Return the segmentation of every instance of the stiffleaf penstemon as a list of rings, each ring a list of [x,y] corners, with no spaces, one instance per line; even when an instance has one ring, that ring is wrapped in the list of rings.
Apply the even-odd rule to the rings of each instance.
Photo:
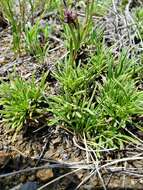
[[[64,22],[68,24],[68,28],[70,35],[69,43],[70,55],[73,61],[76,59],[78,50],[79,50],[80,46],[80,29],[78,20],[77,13],[72,11],[73,10],[65,9],[64,14]]]
[[[84,20],[81,24],[79,21],[78,15],[76,11],[69,8],[68,7],[65,1],[63,0],[65,8],[64,13],[64,23],[66,23],[67,29],[67,38],[69,41],[69,45],[70,57],[72,62],[75,62],[76,59],[79,51],[83,43],[84,45],[85,41],[85,40],[89,33],[90,27],[90,25],[92,21],[92,17],[93,1],[90,4],[90,1],[88,6],[87,7],[86,12],[85,16],[86,14],[85,22]]]

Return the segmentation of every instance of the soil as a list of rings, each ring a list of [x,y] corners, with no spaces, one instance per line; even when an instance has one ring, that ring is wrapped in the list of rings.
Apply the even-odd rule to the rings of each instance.
[[[86,165],[88,164],[87,156],[87,152],[79,147],[84,147],[83,142],[82,144],[78,138],[77,144],[73,141],[74,135],[72,133],[60,126],[49,127],[48,125],[41,125],[41,123],[36,124],[30,130],[22,131],[15,136],[13,131],[6,129],[0,121],[0,190],[35,190],[45,184],[74,170],[66,166],[71,163],[82,163]],[[38,79],[40,78],[42,71],[49,70],[48,82],[51,87],[53,93],[57,93],[58,89],[58,85],[55,79],[49,73],[54,70],[56,59],[62,59],[67,52],[66,51],[60,37],[60,26],[56,25],[55,31],[51,37],[51,48],[48,57],[43,64],[39,65],[33,57],[24,53],[20,56],[16,58],[11,48],[12,37],[10,28],[7,24],[7,22],[1,15],[0,20],[0,75],[6,82],[8,79],[8,74],[14,72],[14,66],[16,66],[16,72],[26,79],[32,76],[33,71]],[[129,175],[117,172],[105,171],[101,174],[108,189],[143,189],[143,178],[142,174],[143,164],[143,160],[126,163],[126,167],[132,167],[132,165],[139,170],[140,178],[139,176]],[[89,176],[89,179],[78,189],[85,190],[103,189],[101,181],[97,176],[96,172],[90,178],[91,170],[83,169],[79,171],[66,176],[45,187],[42,189],[57,190],[74,190],[83,180]],[[123,44],[119,41],[120,36],[126,33],[124,28],[120,33],[116,34],[116,31],[114,27],[117,23],[115,21],[115,15],[109,11],[108,15],[104,18],[95,18],[96,28],[101,24],[107,32],[105,38],[107,46],[111,46],[111,44],[119,43],[119,45],[115,46],[114,53],[118,53],[121,48],[129,45],[129,40],[126,34],[124,37]],[[112,151],[104,155],[105,159],[103,162],[105,162],[109,159],[127,157],[130,155],[140,154],[143,149],[133,150],[134,147],[129,147],[128,151],[124,152]],[[118,25],[123,26],[122,20]],[[51,20],[48,15],[48,21],[51,22]],[[140,44],[138,42],[136,46],[137,48]],[[136,37],[133,33],[132,38]],[[19,173],[15,173],[17,170]],[[142,82],[140,85],[143,86]]]

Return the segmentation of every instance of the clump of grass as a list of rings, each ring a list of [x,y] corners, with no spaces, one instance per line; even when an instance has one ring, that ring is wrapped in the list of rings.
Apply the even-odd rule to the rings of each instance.
[[[0,104],[3,108],[0,112],[2,115],[3,121],[5,124],[7,126],[14,129],[19,130],[21,129],[28,119],[35,120],[34,116],[36,115],[40,115],[45,110],[40,109],[40,103],[45,100],[44,99],[45,90],[46,86],[45,81],[47,74],[44,74],[41,79],[40,83],[36,84],[35,78],[33,77],[31,81],[27,81],[23,79],[19,76],[16,76],[16,78],[10,77],[10,81],[9,83],[1,81],[0,88]]]
[[[134,141],[135,140],[131,135],[126,133],[124,129],[129,123],[132,125],[132,116],[135,115],[141,116],[143,113],[143,109],[142,105],[143,101],[143,94],[142,92],[137,90],[136,83],[137,81],[132,78],[134,74],[137,70],[136,66],[130,61],[125,58],[121,59],[120,57],[119,62],[116,66],[112,65],[108,67],[108,73],[105,81],[104,84],[99,86],[100,95],[97,99],[99,112],[102,115],[100,115],[103,120],[102,127],[99,126],[97,130],[100,134],[96,136],[96,139],[99,139],[99,143],[101,147],[119,147],[117,146],[123,147],[123,142]]]
[[[112,148],[123,147],[124,143],[131,142],[129,141],[136,142],[136,141],[131,135],[127,133],[124,129],[128,123],[132,123],[132,116],[135,115],[141,116],[143,113],[142,102],[143,104],[143,93],[137,90],[136,83],[137,82],[133,77],[138,69],[134,62],[127,59],[126,55],[122,54],[121,58],[115,58],[101,46],[101,48],[97,49],[95,54],[91,56],[88,64],[84,65],[79,64],[78,66],[73,65],[69,58],[65,62],[59,65],[54,75],[59,82],[60,86],[60,94],[50,98],[50,110],[54,116],[52,123],[60,123],[81,135],[86,134],[87,140],[90,142],[88,143],[93,145],[97,148]]]

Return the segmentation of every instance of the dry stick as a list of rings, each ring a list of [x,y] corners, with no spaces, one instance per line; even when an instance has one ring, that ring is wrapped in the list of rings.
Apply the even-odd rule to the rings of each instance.
[[[139,169],[142,171],[138,171],[137,169],[138,168],[134,168],[130,169],[130,168],[125,169],[121,167],[109,167],[111,168],[106,168],[106,169],[108,172],[119,173],[119,172],[122,173],[128,172],[129,173],[132,175],[135,174],[137,176],[138,175],[139,176],[143,176],[142,168]],[[135,171],[136,169],[137,171]]]
[[[127,171],[122,171],[119,173],[128,174],[130,176],[134,176],[139,178],[143,178],[143,175],[142,174],[138,174],[133,172]]]
[[[91,153],[91,157],[95,165],[97,173],[102,184],[102,187],[105,189],[103,190],[107,190],[106,187],[106,186],[102,177],[98,168],[98,162],[99,164],[98,158],[94,150],[90,148],[92,151],[97,161],[95,161]]]
[[[123,178],[122,187],[125,188],[126,175],[123,175]],[[127,166],[127,162],[124,163],[124,168],[122,169],[126,170]]]
[[[58,50],[63,47],[65,46],[62,44],[52,49],[48,50],[48,53],[50,53]]]
[[[86,148],[85,152],[86,150],[86,156],[87,160],[86,158],[87,162],[88,165],[89,161],[89,152],[87,151],[88,149],[86,141],[85,133],[83,134],[84,138],[85,150]]]
[[[47,138],[45,143],[42,149],[42,151],[40,155],[38,160],[37,161],[35,166],[37,166],[41,160],[45,152],[47,146],[49,142],[49,138]]]
[[[139,153],[134,156],[132,157],[136,157],[143,156],[143,153]]]
[[[61,176],[60,176],[53,180],[49,182],[37,189],[37,190],[41,190],[46,187],[55,182],[63,178],[64,177],[65,177],[76,172],[81,170],[81,168],[79,168],[75,170],[67,173]]]
[[[33,131],[33,133],[37,133],[38,132],[44,128],[47,127],[47,123],[37,129]]]
[[[123,158],[116,160],[115,160],[109,163],[107,163],[99,167],[101,168],[98,169],[102,169],[113,165],[119,163],[127,161],[132,161],[139,160],[143,160],[143,157],[140,157],[134,156],[132,157],[127,158]]]
[[[107,168],[106,167],[107,171],[109,171],[115,174],[115,173],[118,174],[128,174],[130,176],[143,177],[143,174],[139,174],[134,172],[134,171],[125,170],[125,171],[122,169],[116,169],[116,170],[111,168]]]
[[[64,44],[63,41],[64,40],[60,40],[62,39],[55,37],[57,36],[51,35],[49,33],[49,38],[58,42]]]
[[[42,169],[53,168],[64,168],[73,169],[77,169],[77,168],[81,170],[84,169],[91,169],[95,166],[93,164],[79,165],[74,164],[76,165],[68,164],[54,164],[48,165],[50,164],[44,164],[46,165],[42,166],[30,168],[25,169],[13,172],[12,172],[5,174],[0,175],[0,178],[7,177],[23,173],[28,172],[34,171]]]
[[[112,166],[114,167],[110,167],[109,169],[114,172],[115,170],[115,172],[118,171],[122,171],[127,170],[131,172],[133,172],[138,171],[138,173],[140,169],[140,174],[143,174],[142,167],[138,168],[133,167],[125,169],[123,168],[125,167],[119,166]]]

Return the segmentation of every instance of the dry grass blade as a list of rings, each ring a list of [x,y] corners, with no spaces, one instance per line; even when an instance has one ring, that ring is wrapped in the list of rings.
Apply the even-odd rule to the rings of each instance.
[[[84,137],[83,141],[85,145],[86,153],[86,159],[88,165],[89,161],[90,163],[89,158],[88,146],[87,146],[85,134],[84,133]]]
[[[109,163],[107,163],[101,166],[100,169],[107,168],[110,166],[114,165],[118,163],[121,163],[127,161],[132,161],[139,160],[143,160],[143,157],[134,156],[134,157],[123,158],[112,161]]]
[[[89,150],[88,148],[88,150],[85,148],[84,148],[77,143],[75,137],[73,137],[73,142],[75,146],[84,151],[92,152],[94,152],[92,151],[97,152],[96,150]],[[99,152],[108,152],[118,150],[115,148],[111,148],[109,149],[103,149],[97,151]]]

